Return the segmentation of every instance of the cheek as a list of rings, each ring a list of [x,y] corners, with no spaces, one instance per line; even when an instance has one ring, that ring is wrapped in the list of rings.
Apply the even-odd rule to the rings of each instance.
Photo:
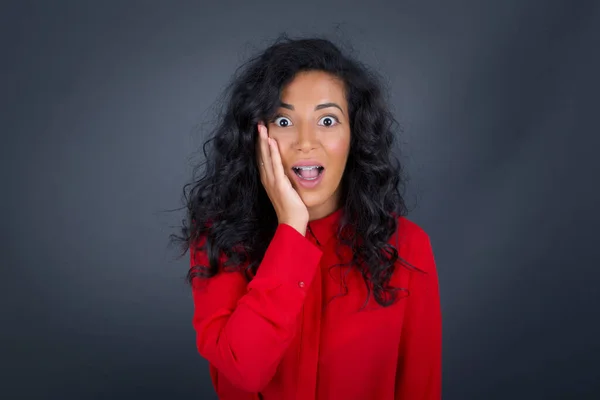
[[[331,167],[339,168],[344,169],[346,161],[348,156],[350,144],[348,139],[344,138],[344,139],[332,141],[325,144],[327,151],[329,160],[332,164]]]
[[[269,132],[270,136],[276,140],[279,152],[282,162],[284,168],[287,174],[287,171],[294,161],[293,154],[294,156],[293,147],[293,140],[290,135],[285,135],[277,134],[277,132]]]
[[[284,172],[290,179],[292,178],[294,173],[291,169],[291,165],[292,166],[294,161],[295,161],[292,155],[290,154],[291,152],[284,151],[280,151],[280,155]]]

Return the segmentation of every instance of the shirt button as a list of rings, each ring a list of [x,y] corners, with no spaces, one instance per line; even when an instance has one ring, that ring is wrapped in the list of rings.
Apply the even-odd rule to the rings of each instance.
[[[304,288],[305,287],[305,283],[303,281],[299,281],[301,282],[298,282],[298,286],[301,288]]]

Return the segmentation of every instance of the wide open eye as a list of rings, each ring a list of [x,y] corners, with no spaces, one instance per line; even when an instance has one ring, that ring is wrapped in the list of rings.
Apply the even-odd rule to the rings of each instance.
[[[273,122],[279,127],[285,127],[292,126],[292,124],[290,120],[288,118],[279,116],[281,117],[277,117]]]
[[[323,116],[319,121],[318,125],[321,125],[327,127],[331,127],[336,125],[339,124],[339,120],[334,116]]]

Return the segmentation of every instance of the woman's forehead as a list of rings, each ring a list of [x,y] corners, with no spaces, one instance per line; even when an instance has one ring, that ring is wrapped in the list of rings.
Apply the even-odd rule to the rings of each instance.
[[[292,110],[300,108],[312,107],[313,108],[321,104],[334,103],[343,108],[347,107],[343,82],[338,78],[330,74],[319,71],[312,71],[299,74],[282,90],[281,101],[288,106],[287,108]]]

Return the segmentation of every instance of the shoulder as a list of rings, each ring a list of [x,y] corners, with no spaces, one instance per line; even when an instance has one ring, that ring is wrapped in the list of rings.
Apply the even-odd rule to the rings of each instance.
[[[406,217],[397,217],[397,231],[390,240],[390,244],[394,245],[398,249],[399,257],[414,266],[426,272],[431,272],[435,267],[433,260],[433,254],[430,237],[426,231],[419,225]]]
[[[429,236],[421,226],[404,216],[397,217],[397,228],[396,232],[392,238],[392,240],[397,240],[399,246],[417,246],[429,244],[430,240]]]

